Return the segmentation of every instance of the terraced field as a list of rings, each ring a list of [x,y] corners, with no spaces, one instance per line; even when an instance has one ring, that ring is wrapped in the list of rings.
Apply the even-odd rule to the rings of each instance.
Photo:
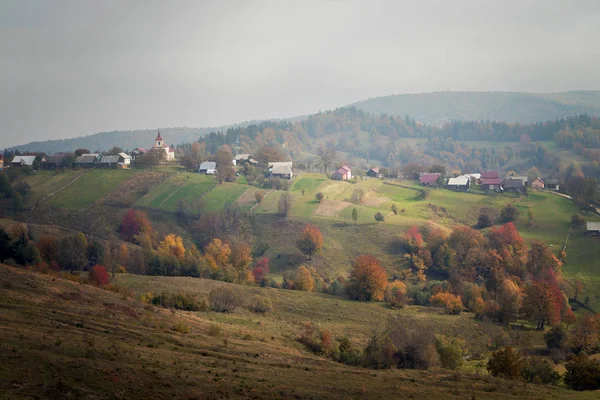
[[[179,201],[192,201],[197,200],[216,186],[216,182],[214,178],[199,174],[187,173],[180,173],[175,176],[167,180],[154,188],[137,202],[138,205],[154,208],[164,209],[170,211],[175,211]]]

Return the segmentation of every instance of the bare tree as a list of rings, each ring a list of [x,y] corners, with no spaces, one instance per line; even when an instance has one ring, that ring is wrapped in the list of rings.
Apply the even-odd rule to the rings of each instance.
[[[325,174],[327,174],[327,170],[332,164],[335,160],[337,156],[337,152],[333,149],[329,149],[321,145],[317,151],[317,155],[319,156],[321,165]]]

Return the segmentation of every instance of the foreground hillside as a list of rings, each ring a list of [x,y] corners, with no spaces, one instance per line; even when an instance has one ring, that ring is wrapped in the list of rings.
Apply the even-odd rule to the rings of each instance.
[[[594,115],[600,115],[600,92],[594,91],[573,91],[569,92],[545,94],[513,92],[442,92],[385,96],[366,100],[353,104],[358,108],[370,113],[385,113],[403,117],[407,115],[423,123],[436,125],[451,121],[492,121],[530,123],[552,120],[573,115],[585,114]]]
[[[344,314],[349,311],[348,301],[328,300],[326,296],[303,293],[305,301],[299,302],[305,309],[289,326],[292,298],[301,294],[268,289],[250,289],[274,298],[276,310],[272,316],[260,316],[238,308],[231,314],[171,311],[141,303],[125,293],[118,294],[50,276],[43,276],[0,265],[0,308],[2,341],[0,345],[0,398],[66,398],[89,399],[114,398],[382,398],[496,398],[593,399],[596,393],[578,393],[562,389],[505,381],[487,376],[438,370],[428,371],[394,370],[376,371],[349,367],[312,355],[296,342],[293,329],[315,311],[318,304],[334,309],[339,301]],[[162,287],[180,287],[184,281],[195,283],[198,291],[206,290],[206,285],[228,285],[196,279],[123,277],[117,281],[140,290],[158,290]],[[379,305],[367,304],[361,314],[385,317]],[[365,327],[373,322],[366,317],[364,321],[350,320],[353,325]],[[440,327],[450,317],[440,316]],[[399,315],[415,313],[409,310]]]

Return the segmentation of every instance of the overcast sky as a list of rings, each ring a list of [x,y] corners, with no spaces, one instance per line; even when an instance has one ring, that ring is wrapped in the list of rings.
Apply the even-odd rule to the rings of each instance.
[[[88,135],[100,131],[182,126],[197,127],[216,126],[248,120],[295,116],[333,108],[368,98],[391,94],[455,90],[490,90],[546,92],[600,88],[600,0],[488,1],[339,1],[226,1],[40,0],[0,0],[0,146],[8,146],[38,140]]]

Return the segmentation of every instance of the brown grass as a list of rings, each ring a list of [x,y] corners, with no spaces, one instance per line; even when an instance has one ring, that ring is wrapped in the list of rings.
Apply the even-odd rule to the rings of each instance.
[[[330,217],[334,217],[338,215],[341,211],[350,205],[350,203],[344,201],[332,200],[323,199],[314,211],[314,215],[321,216]]]

